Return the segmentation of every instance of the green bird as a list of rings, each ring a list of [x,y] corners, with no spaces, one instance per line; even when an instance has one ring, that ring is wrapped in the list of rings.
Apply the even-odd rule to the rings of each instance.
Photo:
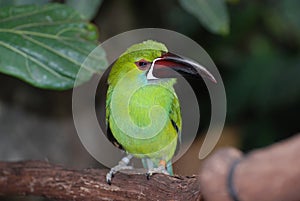
[[[128,155],[121,160],[118,165],[112,168],[106,177],[107,183],[111,184],[111,180],[115,173],[119,171],[132,168],[129,164],[130,160],[133,156],[142,159],[143,166],[148,169],[147,176],[148,180],[153,173],[161,173],[173,175],[171,160],[179,146],[181,140],[182,120],[179,100],[173,87],[179,74],[199,77],[204,76],[215,82],[215,78],[203,67],[199,64],[191,60],[183,58],[169,52],[165,45],[155,41],[149,40],[138,44],[133,45],[124,52],[111,66],[106,83],[108,85],[105,104],[107,137],[113,144],[121,149],[125,150]]]

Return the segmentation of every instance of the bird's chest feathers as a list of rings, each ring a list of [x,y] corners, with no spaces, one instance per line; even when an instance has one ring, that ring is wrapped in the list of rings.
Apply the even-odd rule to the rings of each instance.
[[[135,135],[132,137],[146,136],[151,137],[151,133],[157,133],[167,125],[170,123],[169,115],[174,95],[173,83],[152,82],[148,82],[144,79],[135,75],[128,75],[122,79],[120,79],[112,91],[111,102],[110,101],[111,114],[115,122],[122,131],[131,135]]]

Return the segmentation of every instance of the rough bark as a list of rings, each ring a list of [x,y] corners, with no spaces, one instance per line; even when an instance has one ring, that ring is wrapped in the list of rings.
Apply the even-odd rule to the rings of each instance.
[[[199,183],[197,177],[172,177],[160,174],[153,175],[148,181],[144,174],[128,174],[118,173],[113,179],[112,185],[108,185],[105,181],[105,176],[108,170],[93,169],[77,170],[69,170],[57,165],[52,165],[46,162],[36,161],[26,161],[22,162],[0,162],[0,195],[32,195],[43,196],[60,200],[88,201],[111,200],[198,200],[202,200],[201,197]]]

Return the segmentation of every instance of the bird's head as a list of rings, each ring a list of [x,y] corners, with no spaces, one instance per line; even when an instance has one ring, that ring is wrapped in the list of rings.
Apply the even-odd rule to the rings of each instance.
[[[146,81],[151,81],[163,79],[168,78],[175,78],[179,76],[179,75],[198,78],[205,77],[209,79],[214,82],[216,81],[212,74],[205,68],[196,62],[192,60],[178,56],[174,54],[169,52],[164,44],[155,41],[149,40],[132,46],[126,51],[120,57],[114,64],[111,70],[110,75],[110,82],[112,82],[130,71],[135,71],[137,75]]]

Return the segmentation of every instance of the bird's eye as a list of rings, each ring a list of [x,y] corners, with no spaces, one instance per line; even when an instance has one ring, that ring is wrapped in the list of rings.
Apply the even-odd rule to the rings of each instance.
[[[150,62],[147,61],[142,59],[143,60],[140,60],[136,62],[135,63],[137,67],[141,70],[147,70],[149,66]]]
[[[137,64],[141,67],[144,67],[148,64],[145,62],[141,61]]]

